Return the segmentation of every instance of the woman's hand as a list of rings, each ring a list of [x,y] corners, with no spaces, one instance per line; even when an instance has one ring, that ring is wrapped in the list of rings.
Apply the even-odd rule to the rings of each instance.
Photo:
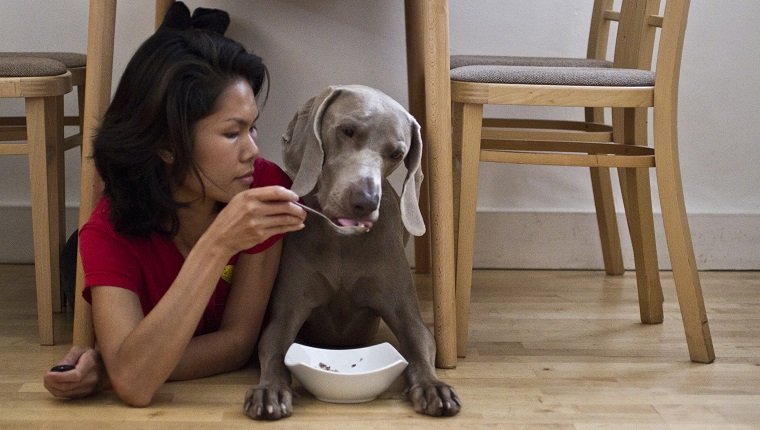
[[[219,214],[205,234],[216,238],[232,254],[252,247],[263,242],[272,236],[302,229],[306,213],[303,209],[294,204],[298,200],[298,196],[292,191],[280,186],[269,186],[246,190],[235,195]]]
[[[74,345],[57,365],[73,365],[73,369],[65,371],[48,371],[43,378],[45,388],[56,397],[71,398],[81,398],[98,392],[107,384],[108,379],[99,353],[93,349]]]

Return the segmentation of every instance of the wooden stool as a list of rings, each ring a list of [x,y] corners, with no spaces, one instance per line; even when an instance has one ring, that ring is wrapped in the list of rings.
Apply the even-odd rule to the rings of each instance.
[[[72,90],[72,76],[65,64],[53,59],[31,56],[5,55],[0,57],[0,98],[24,98],[26,113],[23,123],[13,118],[6,121],[0,120],[0,141],[14,143],[0,143],[0,155],[27,155],[29,162],[33,224],[34,252],[39,332],[41,345],[54,344],[53,311],[61,308],[59,254],[62,247],[64,231],[63,202],[64,139],[63,134],[63,95]]]

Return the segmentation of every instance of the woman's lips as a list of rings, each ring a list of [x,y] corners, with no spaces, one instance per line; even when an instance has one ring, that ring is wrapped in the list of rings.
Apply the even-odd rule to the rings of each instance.
[[[239,180],[244,182],[250,185],[253,183],[254,175],[253,177],[254,173],[253,171],[247,173],[236,178],[236,180]]]

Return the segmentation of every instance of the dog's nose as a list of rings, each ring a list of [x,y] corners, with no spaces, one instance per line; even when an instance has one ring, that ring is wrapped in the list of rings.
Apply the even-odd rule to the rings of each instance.
[[[352,188],[349,198],[349,202],[355,217],[359,218],[366,217],[378,208],[380,201],[380,195],[377,189],[369,184],[362,185],[358,185]]]

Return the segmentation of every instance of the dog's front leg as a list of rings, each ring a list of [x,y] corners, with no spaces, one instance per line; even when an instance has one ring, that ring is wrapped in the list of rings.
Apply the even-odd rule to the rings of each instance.
[[[259,384],[249,389],[245,396],[244,411],[248,417],[259,420],[276,420],[290,416],[293,411],[293,398],[290,373],[284,364],[284,356],[310,312],[307,308],[303,307],[290,306],[290,310],[276,308],[269,323],[262,334],[259,344],[260,376]]]
[[[420,318],[419,324],[410,320],[409,324],[417,327],[409,327],[409,333],[419,333],[410,337],[405,334],[398,336],[401,349],[409,358],[409,364],[405,372],[405,376],[407,383],[407,395],[416,412],[432,416],[452,416],[457,414],[461,407],[461,401],[453,388],[448,384],[442,381],[436,376],[434,362],[436,349],[433,336]]]
[[[432,416],[452,416],[457,414],[461,407],[461,402],[453,387],[439,379],[436,374],[434,363],[436,350],[434,337],[421,318],[415,292],[411,285],[412,281],[410,276],[408,291],[391,296],[398,298],[402,297],[407,299],[388,302],[391,306],[380,311],[384,320],[399,341],[401,352],[409,363],[405,371],[405,375],[408,385],[407,394],[416,412]]]

